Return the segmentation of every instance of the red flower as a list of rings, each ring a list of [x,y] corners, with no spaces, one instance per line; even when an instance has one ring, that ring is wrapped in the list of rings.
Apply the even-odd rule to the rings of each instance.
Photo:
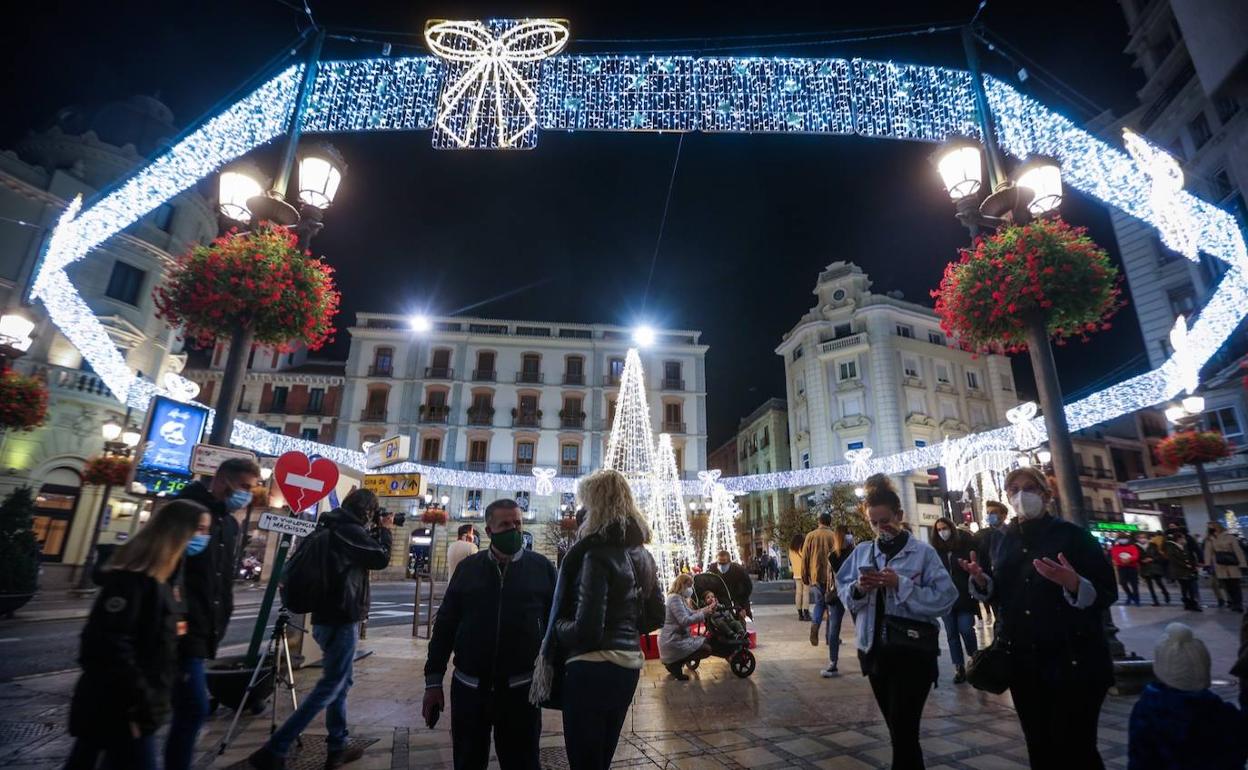
[[[88,461],[83,472],[84,483],[101,486],[122,486],[128,481],[132,464],[128,458],[112,456],[99,456]]]
[[[41,426],[46,419],[48,403],[48,393],[44,382],[38,378],[22,375],[12,370],[7,370],[0,377],[0,430],[21,431],[29,431]]]
[[[1157,458],[1164,464],[1176,467],[1201,462],[1210,462],[1227,457],[1231,454],[1229,445],[1220,433],[1212,431],[1196,431],[1192,430],[1175,433],[1160,441],[1155,450]]]

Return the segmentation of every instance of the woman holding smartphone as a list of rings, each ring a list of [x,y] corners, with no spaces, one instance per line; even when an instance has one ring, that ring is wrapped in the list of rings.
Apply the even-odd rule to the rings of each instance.
[[[939,623],[958,599],[957,590],[934,549],[903,529],[904,514],[899,497],[886,476],[876,475],[866,481],[865,506],[877,539],[858,545],[836,574],[839,594],[846,607],[854,614],[859,661],[890,732],[894,770],[911,770],[924,767],[919,735],[920,716],[929,692],[937,678]]]

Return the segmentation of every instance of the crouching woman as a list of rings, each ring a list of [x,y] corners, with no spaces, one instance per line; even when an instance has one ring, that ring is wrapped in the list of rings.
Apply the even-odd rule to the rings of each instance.
[[[711,593],[708,606],[701,610],[693,610],[689,604],[694,590],[692,576],[684,573],[677,575],[670,588],[666,603],[665,620],[659,635],[660,660],[675,679],[683,681],[689,678],[681,670],[686,662],[711,656],[710,643],[705,637],[692,635],[689,628],[696,624],[705,622],[707,615],[715,606],[715,598]]]

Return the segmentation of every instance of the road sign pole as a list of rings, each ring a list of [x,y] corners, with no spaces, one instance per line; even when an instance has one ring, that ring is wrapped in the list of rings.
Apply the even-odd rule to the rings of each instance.
[[[273,564],[262,602],[245,659],[247,667],[254,667],[257,661],[260,647],[263,642],[267,628],[267,624],[286,558],[292,539],[291,535],[283,533],[280,537]]]

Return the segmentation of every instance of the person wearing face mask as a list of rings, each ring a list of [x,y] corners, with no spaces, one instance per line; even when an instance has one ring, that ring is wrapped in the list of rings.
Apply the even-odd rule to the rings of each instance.
[[[1127,605],[1140,606],[1139,587],[1139,567],[1143,554],[1129,535],[1121,534],[1110,549],[1110,558],[1117,571],[1120,585],[1126,595],[1125,601]]]
[[[718,603],[737,607],[737,617],[743,621],[751,612],[750,600],[752,593],[753,583],[748,572],[739,564],[732,561],[731,554],[724,549],[716,554],[716,561],[703,573],[695,577],[695,591],[701,596],[707,591],[714,593]]]
[[[890,732],[893,770],[911,770],[924,767],[919,737],[921,714],[927,698],[938,677],[939,621],[952,609],[958,598],[958,591],[934,549],[908,533],[903,526],[904,513],[898,496],[887,476],[876,475],[864,483],[867,515],[877,539],[859,544],[836,573],[838,593],[854,618],[859,661]]]
[[[1244,612],[1241,578],[1243,568],[1248,567],[1244,553],[1238,541],[1220,522],[1212,521],[1208,525],[1203,555],[1215,586],[1220,584],[1228,607],[1234,612]]]
[[[1034,467],[1021,467],[1009,472],[1005,482],[1006,497],[1019,519],[1006,530],[989,573],[974,555],[958,564],[971,575],[970,590],[978,599],[992,598],[999,612],[997,643],[1007,653],[1009,689],[1023,730],[1032,768],[1104,768],[1096,746],[1099,712],[1113,678],[1112,662],[1102,627],[1102,613],[1118,599],[1113,569],[1098,543],[1087,530],[1049,514],[1052,494],[1046,477]]]
[[[690,626],[705,622],[707,615],[716,606],[713,594],[710,603],[701,610],[693,610],[690,603],[693,593],[694,580],[690,574],[678,574],[670,587],[666,602],[664,623],[659,635],[660,660],[675,679],[685,682],[689,678],[682,670],[684,664],[692,660],[708,657],[712,654],[709,640],[701,636],[695,636],[690,633]]]
[[[1156,595],[1159,588],[1167,605],[1171,602],[1170,595],[1165,583],[1167,563],[1164,551],[1165,541],[1163,533],[1155,532],[1150,536],[1141,535],[1136,544],[1141,548],[1143,555],[1141,562],[1141,576],[1149,590],[1153,606],[1160,606]]]
[[[181,569],[181,587],[186,607],[187,633],[179,639],[179,673],[173,691],[173,716],[165,749],[165,767],[169,770],[187,770],[192,762],[196,738],[209,711],[209,698],[206,684],[205,661],[215,657],[233,611],[233,588],[240,527],[232,512],[246,507],[252,499],[252,489],[260,480],[260,467],[248,458],[232,458],[222,463],[209,481],[193,481],[173,498],[193,501],[207,508],[212,518],[208,540],[197,544],[197,553],[185,557]]]
[[[992,556],[1006,529],[1006,522],[1009,513],[1007,507],[1002,502],[994,500],[985,501],[985,525],[974,536],[975,549],[981,564],[991,572]],[[995,610],[990,602],[981,602],[985,626],[996,621]]]
[[[942,516],[934,523],[930,543],[936,552],[958,591],[958,599],[949,612],[942,618],[946,631],[951,659],[955,669],[953,684],[963,684],[966,680],[965,665],[966,659],[975,654],[978,648],[975,632],[975,620],[979,613],[979,602],[970,594],[968,586],[969,575],[957,565],[960,559],[968,559],[975,546],[970,534],[956,528],[950,519]]]
[[[490,537],[489,548],[464,558],[451,576],[435,621],[424,670],[426,685],[422,706],[423,719],[432,728],[446,704],[443,686],[448,662],[454,653],[454,670],[451,683],[451,734],[455,768],[485,768],[489,764],[491,735],[501,767],[537,770],[542,713],[527,697],[552,604],[557,576],[554,565],[540,553],[523,549],[523,514],[516,500],[498,499],[485,508],[485,533]]]

